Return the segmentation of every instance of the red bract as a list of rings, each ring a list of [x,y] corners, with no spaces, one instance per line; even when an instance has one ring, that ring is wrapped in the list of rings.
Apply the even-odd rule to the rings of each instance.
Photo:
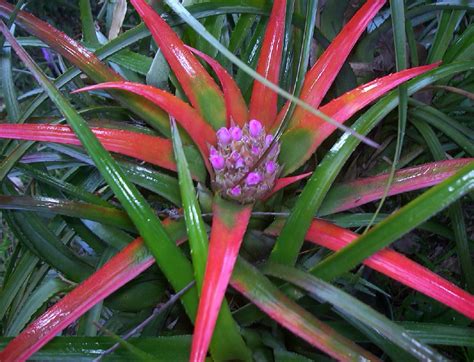
[[[277,95],[259,82],[254,83],[249,112],[240,91],[232,77],[213,59],[199,51],[187,47],[162,18],[143,0],[131,0],[134,6],[146,24],[176,76],[191,104],[185,102],[171,94],[147,85],[122,81],[116,74],[95,78],[107,82],[83,88],[79,91],[104,89],[131,92],[152,102],[175,118],[196,144],[212,178],[216,168],[212,161],[209,146],[217,147],[215,130],[236,125],[242,128],[253,117],[263,124],[267,133],[276,130],[289,104],[277,115]],[[202,361],[206,356],[219,310],[251,215],[252,207],[223,199],[219,194],[214,197],[212,227],[208,259],[195,326],[191,357],[192,361]],[[369,23],[384,4],[385,0],[368,0],[343,29],[305,77],[301,98],[311,106],[318,108],[353,47]],[[473,297],[395,252],[384,251],[375,255],[366,262],[371,267],[422,292],[471,317]],[[282,135],[279,163],[284,166],[284,175],[297,169],[312,155],[320,144],[335,130],[334,126],[297,107],[292,117],[289,128]],[[356,88],[323,106],[319,110],[342,124],[358,111],[396,86],[437,66],[433,64],[407,70],[387,76]],[[96,135],[108,150],[137,158],[171,170],[176,169],[171,152],[171,144],[168,140],[127,131],[94,129]],[[285,27],[286,0],[275,0],[273,4],[256,71],[276,84],[280,71],[283,38]],[[46,329],[42,336],[37,326],[47,320],[43,316],[10,344],[2,354],[7,357],[26,358],[39,348],[57,332],[86,309],[77,307],[79,311],[66,318],[58,314],[51,316],[52,327]],[[78,144],[69,129],[63,126],[21,125],[1,125],[0,137]],[[309,239],[331,249],[341,248],[347,238],[356,238],[354,234],[327,224],[315,222],[307,235]],[[259,305],[263,310],[289,329],[334,356],[340,356],[324,343],[324,335],[319,342],[314,330],[306,333],[288,319],[281,315],[281,310],[271,305]],[[119,267],[109,263],[98,274],[114,268],[121,273],[134,263],[128,256],[138,252],[139,240],[112,260],[120,260]],[[81,303],[90,305],[111,292],[112,288],[105,286],[98,287],[96,298],[88,299],[83,284],[71,294]],[[305,174],[277,180],[270,194],[309,175]],[[440,181],[444,176],[429,181],[418,179],[409,186],[403,186],[397,192],[420,188]],[[205,60],[215,72],[222,86],[222,91],[193,54]],[[69,295],[55,307],[63,314],[76,305]],[[35,33],[30,23],[38,23],[20,12],[20,18],[26,29]],[[133,269],[130,275],[134,276],[150,265],[148,259],[137,262],[142,267]],[[234,281],[236,288],[247,296],[251,296],[243,283]],[[11,8],[0,0],[0,11],[11,12]],[[40,337],[32,348],[25,347],[29,340]],[[47,40],[54,42],[43,32],[35,31]],[[370,200],[380,197],[380,193],[373,193]],[[102,63],[96,67],[105,74]],[[446,164],[448,170],[453,170],[455,166]],[[247,178],[254,170],[248,170]],[[346,204],[355,204],[350,199]]]

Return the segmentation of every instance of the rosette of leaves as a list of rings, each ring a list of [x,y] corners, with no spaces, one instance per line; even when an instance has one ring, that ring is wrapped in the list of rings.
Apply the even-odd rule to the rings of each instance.
[[[195,281],[196,285],[181,298],[182,305],[194,328],[189,360],[204,361],[210,347],[213,359],[251,359],[250,338],[243,339],[225,297],[229,283],[262,311],[295,334],[334,358],[345,360],[356,358],[377,359],[374,355],[340,334],[290,299],[260,271],[238,255],[255,208],[278,211],[282,208],[278,201],[284,187],[305,179],[309,174],[292,175],[296,170],[310,169],[308,161],[322,143],[340,127],[347,131],[315,170],[283,226],[279,219],[265,230],[268,235],[279,235],[266,264],[265,272],[289,281],[340,311],[351,305],[349,316],[372,329],[393,342],[397,348],[423,359],[443,359],[436,351],[414,339],[399,326],[328,283],[362,262],[375,269],[443,303],[468,317],[473,318],[474,299],[472,295],[398,253],[383,248],[471,189],[473,162],[468,158],[420,165],[388,174],[347,183],[329,194],[330,204],[324,204],[327,213],[346,210],[380,198],[441,183],[360,238],[347,230],[313,219],[335,177],[327,169],[332,162],[336,173],[345,155],[343,147],[355,147],[374,126],[397,105],[397,93],[393,93],[371,109],[351,131],[341,125],[369,104],[394,88],[417,76],[404,90],[411,93],[432,82],[461,71],[472,70],[472,64],[462,63],[437,68],[438,63],[402,70],[357,87],[320,106],[358,39],[386,2],[379,0],[366,1],[307,71],[317,2],[308,2],[304,43],[294,88],[299,97],[299,107],[292,107],[293,97],[277,87],[289,101],[280,108],[275,87],[288,69],[282,70],[285,40],[292,26],[287,9],[293,7],[284,0],[274,0],[265,29],[258,26],[261,44],[248,105],[236,79],[213,57],[186,45],[161,16],[143,0],[131,0],[132,4],[144,22],[172,71],[175,93],[126,79],[127,72],[117,73],[78,42],[23,11],[13,15],[17,25],[41,40],[97,83],[75,91],[106,92],[162,135],[140,132],[136,128],[90,127],[10,33],[3,23],[2,30],[8,42],[46,91],[69,125],[24,123],[31,114],[33,105],[13,122],[0,124],[0,138],[49,142],[83,146],[90,157],[81,161],[95,166],[123,208],[119,209],[106,200],[72,185],[61,185],[60,191],[88,204],[48,198],[16,196],[17,190],[7,176],[5,208],[37,210],[43,207],[63,215],[95,220],[133,232],[140,236],[90,276],[90,262],[79,271],[62,263],[57,270],[80,285],[23,330],[0,354],[4,360],[26,359],[75,319],[152,265],[154,261],[176,292]],[[318,264],[310,266],[313,276],[293,268],[305,239],[339,252]],[[154,192],[183,209],[185,224],[168,218],[160,220],[133,183]],[[30,239],[36,230],[22,230],[20,220],[25,214],[12,213],[7,219],[18,236],[34,254],[53,263],[52,251],[42,250]],[[173,178],[137,164],[117,163],[107,151],[129,156],[178,174],[179,184]],[[13,167],[29,145],[11,148],[2,170]],[[19,165],[20,171],[54,184],[46,172]],[[189,240],[190,255],[174,244],[173,235]],[[0,0],[0,14],[7,18],[16,11],[10,4]],[[201,207],[212,212],[209,241]],[[33,219],[32,226],[55,238],[41,220]],[[123,66],[126,52],[122,50],[109,60]],[[69,249],[59,242],[60,256],[75,260]],[[254,19],[241,15],[235,28],[244,27]],[[282,285],[293,300],[301,297],[300,291]],[[78,72],[74,69],[57,79],[58,86]],[[175,1],[170,3],[188,21],[185,9]],[[87,21],[90,8],[82,1],[83,21]],[[197,199],[193,181],[200,183],[201,205]],[[97,46],[94,33],[88,33],[89,46]],[[445,200],[428,208],[430,197]],[[111,55],[106,44],[96,54]],[[141,25],[128,39],[145,30]],[[392,188],[384,190],[388,180],[395,183]],[[195,34],[188,29],[186,35],[192,40]],[[71,157],[75,151],[62,148]],[[82,224],[76,229],[89,233]],[[110,44],[120,44],[120,36]],[[404,219],[408,225],[397,227]],[[213,50],[196,41],[204,49]]]

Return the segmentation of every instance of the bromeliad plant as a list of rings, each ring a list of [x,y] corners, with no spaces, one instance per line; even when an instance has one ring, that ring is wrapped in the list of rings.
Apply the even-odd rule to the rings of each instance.
[[[1,29],[6,39],[61,111],[69,125],[24,123],[29,115],[0,125],[0,138],[49,142],[83,146],[125,210],[119,210],[103,199],[70,185],[61,185],[61,191],[87,203],[86,214],[80,215],[78,202],[15,196],[15,189],[8,181],[4,184],[8,195],[0,202],[5,208],[35,210],[46,207],[60,214],[93,220],[138,232],[140,236],[94,273],[60,271],[80,285],[42,315],[9,343],[1,353],[2,360],[25,360],[72,322],[103,299],[156,263],[176,292],[195,280],[196,285],[182,297],[183,307],[195,327],[189,356],[192,361],[204,361],[210,345],[213,359],[252,359],[224,297],[229,283],[269,316],[303,339],[335,358],[345,360],[360,357],[376,359],[373,355],[339,334],[291,300],[257,269],[238,255],[255,208],[269,208],[274,195],[284,187],[308,177],[311,173],[289,176],[303,167],[321,144],[339,127],[347,131],[310,178],[287,221],[278,220],[265,231],[269,235],[279,235],[263,272],[294,284],[391,340],[398,347],[420,359],[442,359],[441,355],[408,335],[401,327],[327,283],[362,263],[439,301],[470,318],[474,317],[474,297],[423,267],[395,252],[382,249],[441,209],[429,206],[431,197],[446,197],[445,206],[470,190],[473,170],[471,158],[427,164],[343,185],[328,195],[330,202],[322,205],[326,214],[346,210],[383,197],[386,182],[394,183],[386,194],[391,195],[442,183],[414,201],[416,207],[407,206],[360,238],[347,230],[313,219],[339,169],[335,161],[333,173],[326,171],[332,157],[344,157],[344,144],[357,143],[396,105],[397,94],[393,93],[359,123],[354,132],[341,125],[367,105],[401,84],[424,73],[405,88],[410,94],[442,77],[473,68],[471,64],[461,63],[436,69],[439,63],[403,70],[360,86],[320,106],[358,39],[386,1],[368,0],[357,12],[304,76],[300,75],[294,87],[298,105],[294,108],[294,98],[275,86],[280,80],[286,26],[292,26],[286,17],[288,4],[285,0],[274,0],[262,43],[249,105],[229,72],[212,57],[185,45],[164,19],[143,0],[131,0],[176,77],[176,95],[153,86],[127,81],[80,44],[25,12],[17,13],[14,22],[58,52],[97,83],[72,92],[100,92],[104,90],[168,138],[125,129],[90,127],[81,117],[2,24]],[[192,263],[170,238],[184,227],[182,223],[168,219],[160,221],[128,178],[182,207]],[[311,274],[293,269],[304,239],[339,252],[313,267]],[[152,182],[138,177],[139,168],[128,163],[117,164],[107,151],[129,156],[178,173],[180,194],[170,177],[149,172]],[[307,68],[317,2],[309,1],[305,48],[300,57],[301,71]],[[28,148],[14,148],[2,167],[4,176]],[[25,165],[19,169],[51,184],[54,180],[45,173]],[[210,239],[201,215],[201,206],[212,212]],[[174,0],[168,4],[193,26],[184,8]],[[0,14],[6,18],[15,11],[10,4],[0,0]],[[17,213],[7,219],[18,234],[22,234]],[[284,291],[294,299],[301,297],[301,291],[283,285]],[[392,225],[394,218],[406,220],[408,228],[396,230]],[[50,261],[52,256],[30,244],[32,252]],[[219,86],[198,59],[208,64],[220,82]],[[290,100],[279,110],[277,91]],[[199,182],[201,205],[197,201],[192,179]],[[58,85],[68,78],[66,72]]]

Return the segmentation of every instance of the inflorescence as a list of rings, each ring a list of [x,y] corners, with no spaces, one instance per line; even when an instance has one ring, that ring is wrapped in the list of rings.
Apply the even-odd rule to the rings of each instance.
[[[273,188],[279,169],[277,159],[280,149],[277,143],[272,144],[273,136],[266,133],[261,123],[256,120],[252,120],[242,127],[234,126],[229,128],[223,127],[217,131],[217,147],[211,146],[209,159],[216,175],[213,181],[213,188],[223,196],[244,203],[250,203],[263,198]],[[254,167],[270,145],[272,148],[267,153],[264,160]]]

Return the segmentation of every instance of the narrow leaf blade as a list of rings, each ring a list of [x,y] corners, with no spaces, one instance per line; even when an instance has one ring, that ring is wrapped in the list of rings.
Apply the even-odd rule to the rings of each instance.
[[[285,26],[286,10],[286,0],[275,0],[264,37],[256,71],[261,75],[273,83],[278,83],[280,74]],[[278,94],[264,85],[255,79],[250,102],[250,118],[259,120],[268,129],[270,129],[275,120],[277,113],[277,102]]]

